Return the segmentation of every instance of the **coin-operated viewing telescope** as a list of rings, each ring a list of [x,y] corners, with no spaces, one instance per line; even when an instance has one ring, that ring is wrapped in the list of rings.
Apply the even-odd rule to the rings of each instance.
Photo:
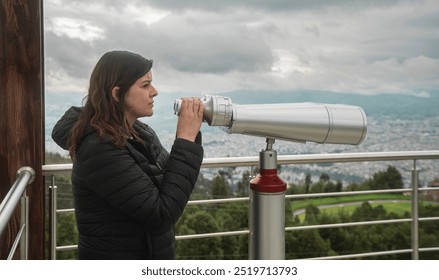
[[[204,120],[210,126],[221,126],[230,134],[234,133],[257,136],[274,139],[303,142],[309,141],[318,143],[347,144],[358,145],[364,140],[367,129],[367,122],[365,113],[360,107],[340,104],[300,103],[257,104],[243,105],[233,104],[231,99],[227,97],[212,95],[204,95],[201,99],[205,105]],[[176,115],[180,112],[181,100],[177,99],[174,104],[174,111]]]
[[[242,105],[232,104],[231,98],[213,95],[206,95],[201,98],[205,106],[203,118],[210,126],[222,126],[229,134],[236,133],[263,137],[267,138],[267,148],[259,152],[260,173],[250,181],[249,248],[249,259],[285,259],[285,195],[287,183],[277,176],[277,152],[271,148],[276,139],[304,142],[308,141],[320,143],[343,144],[359,145],[365,138],[367,127],[366,115],[360,107],[336,104],[303,103],[277,104],[262,104]],[[181,100],[177,99],[174,104],[174,114],[179,114],[181,107]]]

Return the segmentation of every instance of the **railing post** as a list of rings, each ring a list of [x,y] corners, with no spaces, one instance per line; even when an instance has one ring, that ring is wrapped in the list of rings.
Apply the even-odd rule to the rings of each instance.
[[[27,260],[29,255],[29,226],[30,228],[29,221],[29,197],[26,190],[22,193],[21,202],[21,210],[20,217],[21,227],[24,228],[24,233],[20,239],[20,258],[23,260]],[[28,167],[23,167],[18,170],[17,177],[21,172],[25,171],[29,171],[32,176],[28,184],[31,184],[35,179],[35,172],[32,168]]]
[[[419,213],[418,211],[419,191],[418,187],[419,183],[419,172],[416,167],[416,159],[414,162],[411,176],[412,182],[412,191],[413,189],[412,196],[412,230],[411,228],[412,234],[412,260],[419,260]]]
[[[35,171],[30,167],[25,166],[19,169],[16,174],[16,180],[2,202],[0,204],[0,235],[3,233],[11,218],[19,202],[21,202],[20,207],[20,228],[15,240],[9,253],[7,258],[8,260],[12,259],[19,245],[20,245],[21,259],[28,259],[28,243],[29,239],[28,231],[24,231],[27,234],[23,234],[23,230],[27,230],[29,226],[28,215],[28,205],[26,191],[27,186],[33,183],[35,179]]]
[[[26,260],[28,259],[29,237],[29,198],[26,193],[26,191],[25,191],[22,196],[21,200],[20,215],[20,221],[22,229],[24,226],[24,233],[21,237],[20,242],[20,256],[21,260]]]
[[[260,161],[260,174],[250,181],[250,203],[249,226],[250,231],[249,254],[249,258],[255,260],[274,260],[285,259],[285,199],[286,183],[277,176],[277,152],[271,149],[275,139],[267,139],[267,148],[259,153]]]
[[[57,246],[57,191],[57,187],[55,184],[55,175],[51,175],[51,184],[49,187],[49,258],[52,260],[56,260]]]

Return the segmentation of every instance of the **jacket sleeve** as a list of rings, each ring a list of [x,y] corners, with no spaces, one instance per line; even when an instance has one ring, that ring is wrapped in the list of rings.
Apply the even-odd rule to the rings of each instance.
[[[52,131],[52,138],[62,149],[68,150],[68,140],[70,136],[72,128],[77,121],[81,112],[82,108],[73,106],[72,105],[65,113],[61,118],[55,125]]]
[[[116,148],[111,142],[87,141],[87,149],[77,154],[78,163],[84,166],[80,169],[85,172],[86,184],[100,197],[117,209],[137,220],[154,227],[167,227],[176,223],[188,201],[198,176],[203,157],[203,148],[199,144],[182,139],[176,139],[171,150],[161,185],[156,187],[149,176],[143,172],[127,150]]]

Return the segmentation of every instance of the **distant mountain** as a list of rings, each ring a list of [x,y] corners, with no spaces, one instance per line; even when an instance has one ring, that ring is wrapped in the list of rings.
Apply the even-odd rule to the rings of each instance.
[[[399,94],[391,94],[367,95],[331,92],[327,91],[279,91],[241,90],[222,93],[210,93],[213,95],[218,95],[230,97],[233,103],[240,104],[258,104],[308,102],[356,105],[362,107],[368,115],[392,115],[405,116],[418,115],[429,116],[438,115],[439,103],[439,91],[430,92],[430,97],[421,97]],[[80,106],[84,95],[72,94],[47,94],[46,99],[46,105],[57,105],[58,109],[72,105]],[[183,96],[201,96],[200,94],[194,93],[160,93],[155,99],[158,108],[172,113],[174,100]],[[162,114],[158,110],[155,114]]]
[[[380,116],[384,115],[391,116],[395,116],[399,118],[409,118],[423,116],[430,116],[439,115],[439,91],[433,92],[430,97],[421,97],[398,94],[382,94],[370,96],[355,94],[341,93],[318,91],[235,91],[218,95],[229,96],[236,104],[249,104],[280,103],[309,102],[354,105],[362,107],[366,114],[372,116]]]

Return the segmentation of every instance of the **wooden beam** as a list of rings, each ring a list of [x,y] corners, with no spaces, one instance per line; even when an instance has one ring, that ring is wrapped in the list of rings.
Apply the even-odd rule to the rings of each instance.
[[[43,81],[44,77],[43,64],[43,31],[42,0],[1,0],[0,21],[0,199],[3,199],[15,180],[17,170],[23,166],[30,166],[36,171],[35,181],[26,189],[30,200],[29,249],[29,259],[44,259],[44,224],[45,219],[44,202],[44,184],[42,174],[42,165],[44,161],[44,106]],[[19,206],[6,231],[0,239],[0,259],[5,259],[18,230],[19,222]]]

